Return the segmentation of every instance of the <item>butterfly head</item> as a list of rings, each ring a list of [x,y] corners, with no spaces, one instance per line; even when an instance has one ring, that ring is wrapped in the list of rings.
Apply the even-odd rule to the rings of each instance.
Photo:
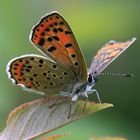
[[[97,80],[98,79],[91,74],[89,74],[87,79],[87,83],[85,87],[84,94],[86,95],[90,93],[91,93],[92,89],[92,88],[95,84]]]
[[[97,78],[95,77],[91,74],[89,74],[88,77],[87,81],[88,81],[87,85],[89,85],[94,86],[97,81]]]

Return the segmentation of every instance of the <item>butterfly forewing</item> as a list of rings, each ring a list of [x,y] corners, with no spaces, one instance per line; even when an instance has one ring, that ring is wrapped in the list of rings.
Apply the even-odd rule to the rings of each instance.
[[[72,82],[73,84],[75,79],[73,73],[68,69],[62,67],[64,66],[59,65],[56,63],[44,57],[36,55],[28,55],[26,56],[22,56],[13,60],[10,62],[9,62],[7,71],[8,71],[11,80],[11,77],[15,82],[17,84],[27,88],[33,90],[44,93],[49,93],[47,94],[58,92],[56,91],[67,90],[70,86]]]
[[[89,72],[90,75],[94,75],[92,76],[95,77],[99,75],[112,61],[116,58],[125,50],[137,39],[134,38],[126,42],[119,42],[111,41],[101,48],[93,58],[93,60],[90,67]]]
[[[76,41],[72,31],[71,29],[64,18],[62,16],[55,12],[52,13],[42,18],[40,22],[34,27],[31,33],[31,40],[38,49],[40,50],[52,59],[61,65],[65,65],[64,66],[69,68],[75,75],[78,81],[85,81],[87,76],[87,70],[84,58],[80,49]]]

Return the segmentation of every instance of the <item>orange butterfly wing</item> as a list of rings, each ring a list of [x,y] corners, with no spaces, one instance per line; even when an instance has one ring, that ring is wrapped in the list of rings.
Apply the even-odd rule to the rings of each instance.
[[[134,37],[133,39],[125,42],[115,42],[115,41],[107,43],[106,45],[101,48],[93,58],[93,60],[90,67],[89,72],[90,75],[94,75],[92,76],[95,77],[99,75],[111,62],[115,59],[124,51],[136,40]]]
[[[85,61],[81,51],[76,41],[72,31],[71,29],[64,18],[62,16],[55,12],[52,13],[42,18],[40,22],[34,27],[31,33],[31,40],[38,49],[55,61],[61,65],[65,65],[64,66],[69,68],[75,75],[77,79],[77,81],[86,81],[87,75],[87,69]]]

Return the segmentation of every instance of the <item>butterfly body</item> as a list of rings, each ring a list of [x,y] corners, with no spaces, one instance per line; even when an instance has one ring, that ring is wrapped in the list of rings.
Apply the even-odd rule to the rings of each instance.
[[[38,24],[34,26],[31,32],[30,39],[34,46],[44,54],[44,56],[36,55],[32,54],[26,55],[21,56],[10,61],[7,66],[7,71],[9,78],[17,84],[28,89],[43,93],[44,94],[59,94],[65,96],[70,96],[74,102],[77,100],[79,96],[87,97],[90,93],[94,92],[98,95],[97,91],[92,87],[96,84],[96,79],[101,72],[116,58],[135,41],[135,38],[126,42],[110,42],[108,43],[100,49],[93,59],[88,73],[87,68],[84,57],[80,49],[72,31],[70,27],[64,18],[57,12],[54,12],[42,18]]]

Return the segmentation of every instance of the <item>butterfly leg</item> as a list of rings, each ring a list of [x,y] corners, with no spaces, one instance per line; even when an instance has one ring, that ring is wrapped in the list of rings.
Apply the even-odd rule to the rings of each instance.
[[[60,104],[63,103],[58,101],[59,95],[58,98],[52,99],[55,101],[50,105],[49,106],[50,109],[55,106]]]
[[[89,98],[85,96],[84,100],[85,100],[84,106],[83,109],[83,114],[85,111],[86,107],[88,99]]]
[[[96,89],[91,89],[90,93],[91,93],[95,92],[97,96],[97,98],[100,104],[101,102],[100,97]]]
[[[58,104],[57,101],[57,99],[53,104],[49,106],[50,109]]]
[[[69,108],[68,117],[67,118],[69,119],[71,115],[72,105],[72,103],[70,103]]]

